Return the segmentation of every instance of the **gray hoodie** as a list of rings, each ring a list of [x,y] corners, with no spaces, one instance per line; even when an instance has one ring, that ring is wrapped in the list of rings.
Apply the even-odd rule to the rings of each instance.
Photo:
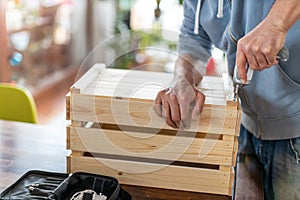
[[[291,28],[287,34],[285,45],[289,50],[290,56],[288,62],[281,62],[277,65],[262,71],[254,71],[253,78],[251,84],[240,89],[239,92],[243,112],[242,117],[242,124],[258,138],[270,140],[277,139],[284,139],[300,137],[300,19]],[[178,48],[179,54],[188,53],[206,61],[209,57],[200,49],[204,49],[209,55],[213,44],[225,52],[228,60],[228,70],[231,75],[234,69],[237,45],[237,41],[254,28],[266,17],[275,0],[237,0],[233,1],[229,0],[184,0],[184,18],[182,26]],[[202,69],[202,74],[206,69]]]

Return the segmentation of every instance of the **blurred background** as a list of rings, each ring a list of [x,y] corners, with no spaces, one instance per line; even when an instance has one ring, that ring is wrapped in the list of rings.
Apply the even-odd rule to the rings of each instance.
[[[149,48],[153,46],[162,49],[176,52],[178,36],[183,15],[182,0],[0,0],[1,4],[0,17],[0,82],[7,82],[13,84],[18,84],[28,88],[33,95],[37,105],[40,123],[47,123],[64,110],[65,106],[64,98],[70,87],[74,82],[79,70],[83,64],[88,68],[96,62],[104,62],[109,67],[129,69],[141,66],[139,70],[152,70],[172,73],[176,56]],[[217,76],[226,71],[224,54],[214,47],[213,56],[207,69],[207,75]],[[126,33],[126,39],[116,40],[111,39],[115,34]],[[148,63],[161,63],[154,67]],[[95,48],[93,56],[89,53]],[[96,58],[85,60],[85,58],[96,57]]]

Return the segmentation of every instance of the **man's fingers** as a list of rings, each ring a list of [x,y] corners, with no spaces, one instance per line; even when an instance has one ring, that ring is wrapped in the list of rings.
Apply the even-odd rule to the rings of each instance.
[[[158,115],[160,117],[162,117],[162,105],[160,104],[155,104],[154,103],[153,108],[157,116]]]
[[[162,109],[163,107],[162,113],[163,117],[167,118],[166,119],[166,123],[173,128],[177,128],[177,127],[176,123],[172,121],[171,116],[171,111],[170,106],[168,101],[164,101],[163,99],[162,104]]]
[[[171,120],[172,120],[174,124],[175,122],[177,129],[180,125],[180,120],[181,122],[180,114],[180,110],[177,98],[175,94],[170,94],[170,103],[169,101],[171,116]]]
[[[162,100],[160,94],[161,96],[161,92],[159,92],[154,101],[154,103],[153,108],[155,112],[158,116],[162,117]]]
[[[189,128],[191,122],[192,114],[195,119],[195,115],[200,113],[202,109],[203,103],[204,105],[205,96],[197,90],[191,87],[187,89],[179,96],[175,93],[171,91],[167,91],[163,90],[159,92],[154,102],[153,107],[157,115],[165,118],[168,125],[174,128]],[[193,103],[193,105],[190,104]]]
[[[175,94],[171,93],[167,93],[166,90],[163,90],[158,93],[154,102],[153,108],[155,112],[158,116],[163,117],[165,118],[168,125],[174,128],[178,128],[180,125],[180,112],[178,102]]]
[[[194,107],[192,111],[192,118],[193,120],[197,120],[199,116],[202,111],[205,100],[205,95],[199,92],[197,92],[196,98],[196,102]]]
[[[252,54],[247,54],[246,61],[247,64],[248,62],[249,67],[252,69],[256,70],[260,69],[259,66],[258,62],[254,54],[250,53]],[[246,68],[246,65],[245,63],[244,68]],[[246,75],[246,79],[247,81],[247,77]]]
[[[246,66],[247,59],[245,55],[242,51],[237,51],[236,58],[236,65],[239,77],[240,77],[241,81],[245,83],[247,81]]]
[[[189,128],[190,124],[190,102],[185,100],[186,99],[181,99],[179,103],[180,113],[180,115],[181,121],[184,127],[182,128]]]
[[[269,66],[267,59],[264,54],[260,53],[259,52],[256,56],[255,54],[257,62],[257,68],[258,66],[257,70],[262,70],[267,67]]]
[[[276,55],[270,54],[266,54],[268,55],[264,55],[266,56],[266,60],[267,60],[269,66],[273,66],[272,65],[278,64],[278,60],[276,59]]]

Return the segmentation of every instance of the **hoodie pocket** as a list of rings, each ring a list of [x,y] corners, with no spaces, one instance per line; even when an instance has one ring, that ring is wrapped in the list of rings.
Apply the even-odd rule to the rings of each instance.
[[[292,117],[300,114],[300,85],[294,81],[278,66],[274,66],[266,70],[260,71],[255,71],[250,85],[246,86],[243,88],[248,97],[251,104],[252,110],[262,119],[276,120],[281,119]]]
[[[279,67],[279,69],[282,74],[283,78],[287,79],[287,83],[288,82],[293,86],[294,86],[300,90],[300,84],[292,79],[289,75],[285,73],[285,71],[281,68],[285,68],[288,67],[286,63],[287,62],[280,62],[280,66],[282,67]]]

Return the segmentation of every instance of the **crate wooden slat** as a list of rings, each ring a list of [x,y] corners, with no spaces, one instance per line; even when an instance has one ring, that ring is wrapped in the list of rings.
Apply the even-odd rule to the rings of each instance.
[[[92,97],[89,95],[73,93],[72,98],[72,109],[70,113],[72,120],[97,122],[104,123],[109,123],[121,125],[127,125],[145,127],[169,129],[173,129],[164,123],[162,119],[157,117],[153,109],[153,100],[145,100],[114,98],[98,96]],[[193,131],[218,134],[221,132],[230,135],[235,135],[235,127],[237,112],[239,111],[232,109],[226,109],[227,107],[218,105],[210,106],[204,107],[199,123],[195,122],[192,122],[190,128],[186,131]]]
[[[154,187],[229,195],[232,195],[233,171],[233,166],[235,166],[237,149],[237,137],[239,133],[240,115],[237,102],[232,100],[232,89],[227,77],[204,77],[199,89],[207,96],[203,110],[198,120],[192,122],[189,129],[181,130],[176,130],[166,125],[165,120],[157,116],[153,109],[153,101],[158,91],[166,87],[172,79],[173,75],[167,73],[112,69],[106,69],[104,65],[96,64],[71,87],[70,92],[66,97],[67,119],[72,121],[67,128],[67,148],[73,151],[67,159],[68,172],[84,171],[114,176],[118,178],[121,183]],[[150,169],[158,166],[159,168],[148,172],[138,173],[139,169]]]
[[[180,161],[198,163],[202,163],[218,165],[227,165],[231,166],[233,161],[232,154],[232,150],[234,145],[234,141],[228,141],[204,138],[192,138],[182,137],[172,141],[173,137],[170,137],[170,135],[158,134],[151,136],[151,133],[131,132],[125,134],[121,131],[102,129],[102,130],[91,128],[68,127],[67,131],[69,140],[68,147],[75,151],[100,153],[129,156],[135,155],[134,156],[139,157],[143,155],[143,153],[148,153],[148,158],[158,159],[162,158],[171,160],[182,152],[182,147],[185,148],[187,142],[190,143],[184,154],[176,160]],[[171,142],[174,142],[171,148],[163,152],[159,152],[158,150]],[[108,142],[111,142],[115,145],[112,145]],[[136,137],[132,137],[133,134]],[[214,144],[212,149],[212,143]]]
[[[111,159],[77,156],[69,156],[68,159],[71,171],[84,171],[99,174],[104,174],[115,177],[122,183],[161,188],[167,188],[186,191],[220,194],[227,195],[231,195],[231,183],[233,179],[233,171],[230,172],[218,170],[197,168],[168,165],[168,166],[150,163],[137,162]],[[148,173],[135,173],[135,168],[152,168],[154,164],[161,169]],[[122,168],[121,172],[110,167],[111,166],[121,166]]]

